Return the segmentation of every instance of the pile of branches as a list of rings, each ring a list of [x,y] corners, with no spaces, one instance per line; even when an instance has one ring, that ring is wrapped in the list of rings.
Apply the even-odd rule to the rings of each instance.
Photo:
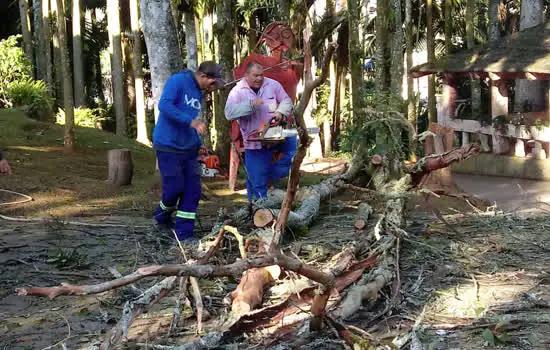
[[[241,281],[231,295],[231,313],[219,325],[216,330],[199,338],[191,345],[199,349],[214,348],[242,334],[261,330],[263,335],[270,334],[278,337],[293,331],[295,327],[307,320],[312,332],[330,326],[343,341],[353,346],[358,336],[341,322],[355,314],[366,299],[376,299],[384,288],[396,280],[399,287],[399,248],[401,239],[404,235],[406,193],[416,186],[427,173],[476,154],[479,150],[476,145],[425,158],[408,168],[402,167],[399,172],[387,170],[393,162],[381,156],[366,158],[359,154],[355,156],[344,174],[332,177],[318,184],[298,191],[299,170],[310,142],[303,115],[313,90],[326,80],[330,61],[336,45],[330,45],[323,63],[321,76],[311,79],[311,55],[305,33],[305,88],[295,111],[299,137],[299,146],[292,164],[286,193],[278,198],[271,198],[270,203],[259,205],[252,211],[246,209],[239,211],[216,228],[208,249],[199,252],[200,256],[178,264],[145,266],[128,275],[95,285],[80,285],[64,284],[52,287],[27,287],[16,289],[19,295],[47,296],[52,299],[64,295],[74,296],[96,294],[132,285],[143,279],[159,275],[165,278],[125,305],[121,319],[98,347],[111,350],[126,338],[132,322],[179,286],[190,284],[192,297],[195,301],[198,333],[202,332],[202,321],[204,310],[198,279],[231,278]],[[344,189],[382,194],[384,202],[376,216],[374,229],[367,229],[367,223],[373,216],[372,207],[367,203],[360,205],[355,226],[355,238],[328,262],[322,265],[303,262],[296,252],[281,249],[281,241],[286,228],[309,227],[317,215],[322,201]],[[238,241],[240,258],[220,264],[211,262],[228,233]],[[281,278],[291,282],[282,301],[262,308],[264,291]],[[256,235],[243,236],[240,231],[242,222],[254,222]],[[359,187],[350,183],[362,176],[368,176],[373,188]],[[298,210],[291,211],[297,195],[302,200]],[[178,325],[179,313],[174,312],[171,329]]]

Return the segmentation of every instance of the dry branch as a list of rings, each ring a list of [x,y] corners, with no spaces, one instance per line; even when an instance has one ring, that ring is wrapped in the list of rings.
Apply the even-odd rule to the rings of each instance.
[[[379,266],[370,274],[364,277],[364,279],[356,285],[350,289],[346,298],[342,304],[339,315],[344,318],[348,318],[356,313],[365,299],[375,299],[382,288],[383,288],[392,281],[394,274],[394,263],[392,258],[389,255],[382,258]],[[388,250],[394,247],[395,238],[390,236],[391,245],[387,245]]]
[[[327,79],[329,72],[329,67],[332,56],[336,48],[334,44],[329,45],[323,61],[322,70],[320,76],[314,80],[311,80],[312,58],[309,38],[312,34],[306,31],[304,33],[304,46],[305,68],[304,66],[305,82],[304,91],[296,108],[294,114],[298,130],[299,140],[299,147],[293,159],[288,182],[286,194],[275,227],[275,234],[271,243],[270,250],[276,250],[284,232],[289,217],[299,181],[299,170],[307,151],[310,141],[303,115],[313,92],[320,85]]]
[[[134,301],[129,301],[125,303],[121,318],[115,327],[110,332],[100,347],[101,350],[106,350],[111,348],[120,342],[122,338],[127,336],[129,328],[136,317],[147,312],[151,307],[170,293],[175,286],[176,277],[168,277],[145,291],[140,298]]]
[[[25,287],[16,289],[17,295],[46,296],[52,299],[61,295],[87,295],[100,293],[134,283],[144,278],[156,276],[189,276],[199,278],[232,277],[236,278],[241,277],[242,273],[248,269],[278,265],[283,268],[300,274],[314,281],[327,286],[332,286],[334,282],[334,276],[319,270],[294,258],[290,257],[279,252],[275,252],[274,256],[263,256],[247,259],[238,260],[231,264],[225,265],[187,264],[153,265],[142,267],[130,274],[117,279],[93,285],[79,285],[65,284],[55,287]]]

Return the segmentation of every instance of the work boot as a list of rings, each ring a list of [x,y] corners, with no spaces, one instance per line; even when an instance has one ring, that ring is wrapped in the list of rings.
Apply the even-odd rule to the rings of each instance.
[[[171,229],[174,227],[174,223],[172,219],[172,217],[173,211],[169,210],[164,210],[159,206],[154,213],[154,219],[156,223],[155,227],[162,230]]]

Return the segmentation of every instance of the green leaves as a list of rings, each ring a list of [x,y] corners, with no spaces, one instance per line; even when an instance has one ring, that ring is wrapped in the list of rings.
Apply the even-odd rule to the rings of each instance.
[[[24,81],[32,78],[32,65],[29,59],[25,55],[20,43],[21,39],[21,35],[14,35],[16,36],[11,36],[4,40],[0,41],[0,107],[11,107],[10,101],[7,95],[7,90],[10,83],[17,81]]]
[[[485,329],[482,333],[482,335],[487,343],[487,344],[492,346],[496,345],[496,339],[492,331],[488,329]]]
[[[482,335],[489,346],[494,346],[500,344],[505,344],[510,343],[511,339],[509,334],[503,330],[510,325],[510,321],[507,319],[502,319],[494,328],[494,330],[487,328],[483,330]]]
[[[53,113],[52,111],[54,100],[50,97],[49,90],[45,83],[40,80],[35,80],[30,77],[26,77],[9,83],[6,88],[6,95],[12,106],[20,108],[31,118],[43,121],[49,121],[52,117]]]

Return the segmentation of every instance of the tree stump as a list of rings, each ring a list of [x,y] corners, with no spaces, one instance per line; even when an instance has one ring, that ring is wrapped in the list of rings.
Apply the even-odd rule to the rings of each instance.
[[[131,156],[131,152],[127,149],[115,149],[108,152],[108,176],[107,183],[118,187],[132,184],[131,183],[133,174],[133,164]]]

